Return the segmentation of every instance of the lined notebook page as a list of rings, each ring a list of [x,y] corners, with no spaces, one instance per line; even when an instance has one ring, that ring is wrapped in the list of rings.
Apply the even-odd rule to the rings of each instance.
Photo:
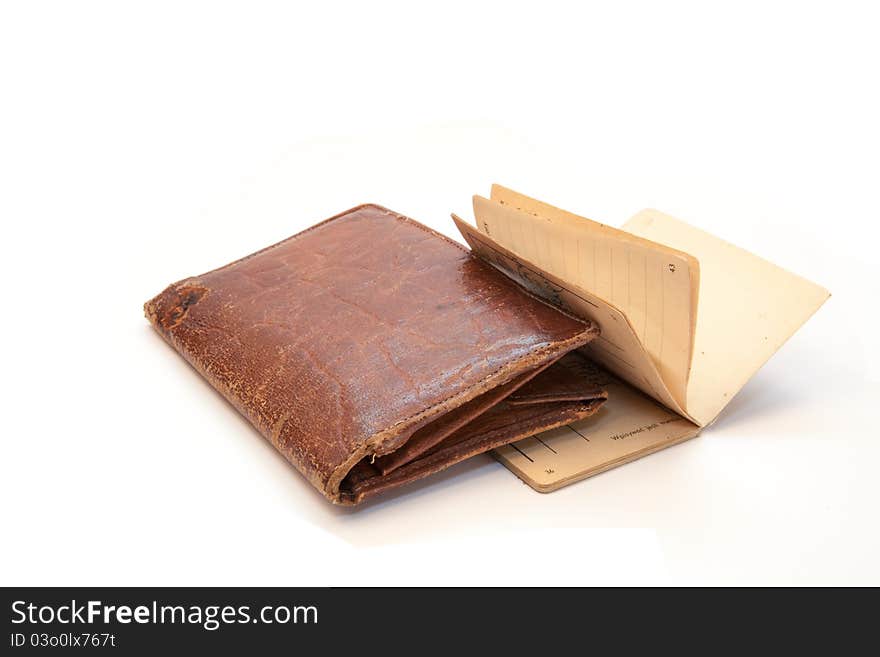
[[[622,312],[653,361],[668,389],[680,407],[684,406],[692,353],[699,268],[696,260],[691,256],[549,206],[496,185],[492,190],[498,201],[474,196],[474,210],[478,226],[498,243],[535,264],[538,268],[607,302]]]
[[[548,492],[649,454],[697,435],[700,428],[589,362],[583,366],[591,371],[584,372],[584,379],[595,383],[608,391],[609,401],[593,416],[493,450],[496,458],[533,488],[541,492]]]
[[[656,210],[645,210],[630,219],[624,228],[635,234],[685,250],[697,257],[701,264],[701,297],[692,368],[686,401],[688,412],[702,427],[713,421],[739,390],[776,351],[830,296],[827,290],[729,243]]]
[[[658,369],[623,313],[596,295],[539,267],[527,258],[497,243],[493,238],[478,231],[475,227],[452,215],[458,229],[474,253],[493,265],[531,291],[557,305],[569,310],[574,314],[592,320],[601,327],[603,333],[584,348],[588,356],[615,373],[619,377],[679,414],[687,416],[666,385]]]

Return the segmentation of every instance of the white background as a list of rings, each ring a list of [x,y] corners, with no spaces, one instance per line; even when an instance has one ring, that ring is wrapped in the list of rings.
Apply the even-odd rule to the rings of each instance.
[[[5,2],[0,10],[0,221],[2,225],[2,419],[0,583],[125,585],[562,584],[880,584],[878,381],[876,250],[880,151],[877,17],[866,2],[655,3],[447,2],[430,7],[417,3],[243,3]],[[702,437],[549,495],[537,494],[486,455],[355,511],[330,506],[147,326],[140,306],[168,283],[226,263],[362,201],[378,202],[453,235],[450,210],[470,216],[470,195],[498,182],[614,226],[649,205],[682,218],[826,286],[835,295],[752,381]]]

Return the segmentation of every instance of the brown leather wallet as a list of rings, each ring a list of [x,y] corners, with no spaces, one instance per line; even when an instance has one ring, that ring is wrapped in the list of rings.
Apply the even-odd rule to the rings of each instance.
[[[292,237],[211,272],[179,281],[145,304],[145,314],[159,333],[333,503],[355,504],[376,493],[421,478],[471,456],[595,413],[607,394],[579,375],[576,350],[598,334],[598,327],[545,303],[455,242],[413,220],[376,205],[363,205],[328,219]]]

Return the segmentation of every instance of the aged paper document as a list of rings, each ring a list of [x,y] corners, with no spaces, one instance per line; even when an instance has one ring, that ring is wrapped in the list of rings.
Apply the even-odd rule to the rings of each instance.
[[[476,227],[453,215],[457,227],[474,252],[536,294],[600,325],[602,336],[583,349],[597,367],[584,375],[601,379],[610,394],[607,404],[594,418],[497,449],[496,457],[535,489],[547,492],[694,436],[715,418],[767,359],[820,307],[829,295],[825,289],[711,235],[655,210],[643,210],[618,230],[552,206],[495,184],[489,198],[474,196],[473,205]]]
[[[830,296],[827,290],[727,242],[656,210],[644,210],[628,221],[623,227],[634,234],[688,251],[701,262],[700,310],[697,316],[694,354],[685,407],[701,426],[711,423],[732,398],[758,370]]]
[[[537,202],[495,185],[493,189],[494,200],[474,197],[474,211],[478,225],[512,251],[537,264],[540,268],[597,296],[618,309],[627,317],[639,340],[654,362],[679,405],[684,405],[693,347],[699,284],[699,263],[692,256]]]

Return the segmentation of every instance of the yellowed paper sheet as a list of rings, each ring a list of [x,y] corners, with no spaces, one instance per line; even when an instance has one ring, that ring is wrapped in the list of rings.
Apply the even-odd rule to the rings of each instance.
[[[538,295],[600,325],[603,334],[583,349],[595,365],[584,365],[600,373],[610,398],[596,416],[495,450],[496,457],[536,490],[547,492],[695,436],[703,425],[709,424],[765,361],[818,309],[829,295],[825,289],[676,219],[653,210],[642,211],[626,224],[628,234],[571,214],[495,185],[491,199],[473,198],[478,229],[452,216],[473,251]],[[666,274],[683,273],[679,279]]]
[[[830,296],[827,290],[729,243],[656,210],[644,210],[628,221],[623,227],[634,234],[690,253],[699,260],[701,275],[700,309],[697,319],[693,362],[687,392],[686,407],[690,415],[702,426],[712,422],[739,390],[778,349]]]
[[[656,366],[624,314],[601,298],[542,269],[527,259],[499,245],[490,237],[481,233],[473,226],[453,215],[457,227],[473,251],[534,293],[580,316],[596,322],[602,329],[601,335],[586,346],[585,350],[589,357],[616,373],[619,377],[657,400],[680,415],[686,415],[666,386]]]
[[[609,391],[609,399],[596,415],[576,423],[554,429],[497,449],[493,453],[498,460],[533,488],[541,492],[549,492],[698,435],[699,428],[613,376],[592,366],[593,373],[584,376]]]
[[[650,355],[667,387],[680,406],[684,405],[692,354],[700,265],[690,255],[571,214],[495,185],[492,194],[498,201],[474,196],[474,210],[478,227],[506,248],[536,264],[539,268],[604,300],[617,308],[627,317],[639,340]]]

